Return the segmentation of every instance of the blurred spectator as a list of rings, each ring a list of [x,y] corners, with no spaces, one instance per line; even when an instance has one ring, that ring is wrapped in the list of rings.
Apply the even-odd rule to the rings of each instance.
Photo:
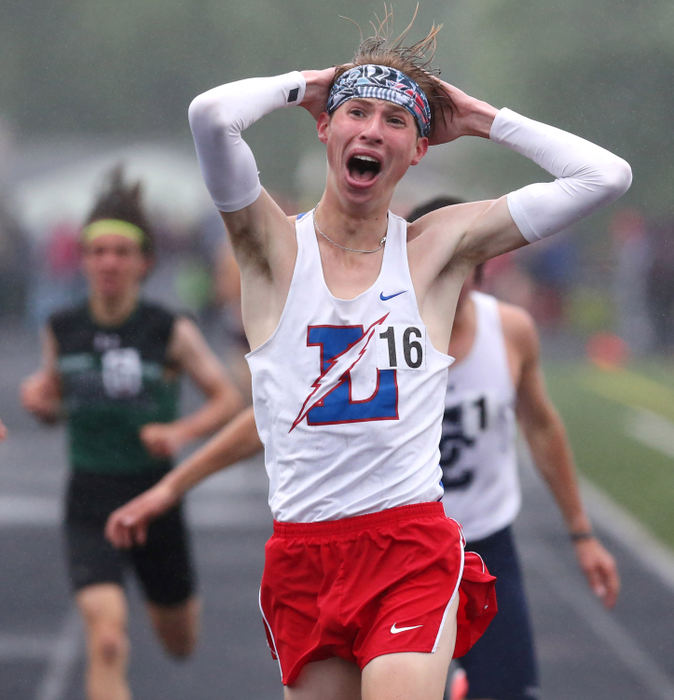
[[[628,346],[631,353],[636,356],[642,355],[652,349],[654,336],[648,297],[648,280],[653,263],[653,253],[645,219],[638,209],[625,208],[620,210],[612,217],[609,227],[609,231],[612,238],[616,261],[614,269],[613,284],[613,299],[615,308],[616,326],[617,333]]]
[[[79,227],[71,222],[62,219],[50,227],[44,240],[40,241],[34,246],[30,268],[31,282],[28,300],[28,320],[35,325],[42,325],[48,316],[54,311],[69,305],[84,297],[85,286],[80,267]]]
[[[651,238],[652,252],[652,262],[649,273],[647,287],[648,303],[651,313],[655,346],[658,351],[668,353],[674,350],[674,220],[671,219],[654,227]]]
[[[193,313],[200,323],[204,322],[211,300],[211,278],[204,262],[197,256],[188,254],[179,256],[178,266],[175,279],[176,293],[183,307]]]
[[[523,262],[532,279],[535,289],[530,310],[536,320],[543,325],[558,326],[566,321],[566,308],[568,296],[577,281],[578,267],[576,239],[572,236],[562,234],[556,237],[542,241],[540,246],[536,246],[523,250]]]
[[[530,276],[521,264],[521,256],[511,252],[492,259],[485,266],[485,276],[483,288],[486,292],[498,297],[506,302],[530,309],[534,306],[536,291],[535,286]]]
[[[24,308],[27,288],[29,249],[26,235],[16,220],[12,217],[4,203],[0,200],[0,316],[21,316]]]
[[[241,336],[243,332],[241,313],[240,290],[240,273],[228,238],[224,237],[218,249],[214,263],[214,276],[213,285],[214,301],[223,312],[225,326],[228,333],[234,336]]]
[[[211,323],[215,323],[224,338],[224,362],[242,394],[247,402],[251,401],[250,373],[244,355],[250,350],[244,334],[241,313],[240,284],[239,269],[222,218],[214,208],[204,216],[199,227],[199,237],[201,258],[206,262],[211,281],[211,285],[208,310]]]

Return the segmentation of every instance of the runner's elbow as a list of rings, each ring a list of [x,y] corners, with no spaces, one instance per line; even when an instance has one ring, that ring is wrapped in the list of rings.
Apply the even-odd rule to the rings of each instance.
[[[233,103],[228,102],[226,93],[221,90],[217,95],[213,89],[195,96],[188,107],[188,120],[193,133],[206,131],[219,132],[242,132],[243,126]]]
[[[602,188],[604,192],[606,201],[614,201],[627,192],[631,185],[632,181],[632,172],[631,167],[627,161],[615,155],[606,165],[602,170]]]
[[[217,102],[211,98],[208,92],[196,96],[191,102],[188,108],[188,120],[192,131],[200,130],[212,124],[215,120],[215,116],[217,112]]]

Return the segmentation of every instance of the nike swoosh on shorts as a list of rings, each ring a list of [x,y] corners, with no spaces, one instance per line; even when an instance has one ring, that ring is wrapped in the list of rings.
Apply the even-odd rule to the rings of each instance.
[[[417,625],[413,626],[409,626],[397,627],[394,622],[390,629],[391,634],[396,634],[407,631],[419,628],[423,626],[422,624]]]

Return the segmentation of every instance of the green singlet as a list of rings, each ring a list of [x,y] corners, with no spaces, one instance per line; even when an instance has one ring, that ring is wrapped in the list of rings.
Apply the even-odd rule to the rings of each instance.
[[[176,316],[160,306],[141,301],[134,311],[121,325],[111,327],[100,325],[93,320],[86,304],[53,315],[49,322],[58,344],[58,369],[61,377],[63,402],[67,417],[70,462],[73,471],[111,475],[138,475],[172,467],[170,460],[153,458],[146,450],[139,438],[139,428],[148,423],[174,421],[178,413],[179,379],[177,368],[170,364],[166,354]]]

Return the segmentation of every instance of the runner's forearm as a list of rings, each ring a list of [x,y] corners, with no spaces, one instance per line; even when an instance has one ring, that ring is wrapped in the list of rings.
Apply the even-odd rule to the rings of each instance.
[[[555,411],[535,426],[524,426],[524,431],[534,464],[545,480],[559,508],[570,533],[591,531],[591,524],[583,506],[571,448],[561,419]]]
[[[257,432],[252,406],[242,411],[200,448],[172,470],[164,479],[174,492],[177,498],[210,475],[243,459],[253,456],[263,448]]]
[[[510,193],[506,198],[511,215],[525,239],[531,243],[565,228],[571,224],[621,196],[631,185],[631,169],[626,161],[604,149],[572,134],[522,116],[508,109],[501,109],[494,120],[490,134],[491,140],[504,145],[532,160],[557,178],[554,182],[532,184]]]
[[[242,398],[239,392],[226,385],[210,396],[207,400],[198,410],[176,420],[173,424],[183,437],[183,442],[187,443],[211,434],[234,416],[242,407]]]

